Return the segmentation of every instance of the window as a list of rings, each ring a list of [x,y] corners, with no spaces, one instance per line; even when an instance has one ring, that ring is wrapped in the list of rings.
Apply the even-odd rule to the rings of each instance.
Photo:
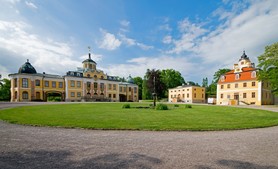
[[[194,93],[194,98],[196,98],[196,93]]]
[[[97,75],[94,75],[94,79],[96,80],[97,79]]]
[[[220,78],[221,82],[225,81],[225,76],[223,74]]]
[[[15,99],[17,99],[17,91],[15,91],[14,96]]]
[[[236,74],[235,76],[235,80],[239,80],[240,76],[240,74]]]
[[[243,83],[243,87],[247,87],[247,83]]]
[[[94,82],[94,89],[96,90],[98,87],[98,83],[96,82]]]
[[[246,98],[246,93],[243,93],[243,98]]]
[[[87,88],[89,88],[90,90],[91,84],[90,82],[89,82],[87,82]]]
[[[23,78],[22,81],[22,87],[24,88],[28,88],[28,79],[27,78]]]
[[[15,78],[14,81],[14,87],[17,87],[17,78]]]
[[[238,88],[238,84],[236,82],[235,87],[236,88]]]
[[[76,81],[72,80],[69,82],[71,83],[71,87],[75,87],[75,82]]]
[[[187,94],[187,98],[189,98],[189,94]]]
[[[186,90],[189,91],[189,89]]]
[[[116,98],[116,94],[113,94],[113,98]]]
[[[59,88],[63,88],[63,82],[59,82]]]
[[[256,86],[256,82],[252,82],[252,86]]]
[[[202,98],[204,98],[204,94],[202,94]]]
[[[80,88],[81,86],[81,81],[77,81],[77,87]]]
[[[75,97],[75,93],[73,92],[71,92],[71,97]]]
[[[121,93],[122,91],[122,87],[121,86],[119,90],[120,90]]]
[[[104,89],[104,83],[100,83],[100,88],[102,92]]]
[[[40,80],[36,80],[35,83],[36,86],[40,86]]]
[[[252,98],[255,98],[255,92],[252,92]]]
[[[230,88],[230,84],[227,84],[227,88]]]
[[[131,92],[131,87],[129,87],[129,92]]]
[[[184,95],[183,93],[182,98],[185,98],[185,94]]]
[[[77,97],[81,97],[81,92],[77,92]]]
[[[134,93],[137,93],[137,87],[134,87]]]
[[[45,87],[49,87],[49,81],[45,81]]]
[[[116,90],[116,84],[113,84],[113,90]]]
[[[56,82],[53,81],[52,84],[52,88],[56,88]]]
[[[256,78],[256,71],[253,71],[251,74],[251,78]]]
[[[224,87],[224,85],[221,85],[221,89],[225,88]]]
[[[228,93],[227,98],[228,99],[230,99],[230,95]]]
[[[223,98],[223,94],[221,94],[221,98]]]
[[[112,88],[112,84],[109,84],[108,87],[110,91]]]
[[[26,91],[25,90],[22,94],[22,98],[24,99],[28,99],[28,92]]]
[[[101,79],[104,79],[103,75],[102,77],[101,75]]]
[[[109,98],[111,98],[111,94],[109,94]]]

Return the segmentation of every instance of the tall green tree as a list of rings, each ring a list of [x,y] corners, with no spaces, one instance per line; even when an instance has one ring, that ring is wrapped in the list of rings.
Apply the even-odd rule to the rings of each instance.
[[[207,78],[203,78],[202,83],[202,87],[206,87],[207,89],[208,85],[208,78],[206,77]]]
[[[223,68],[225,69],[220,69],[214,73],[213,79],[213,83],[217,84],[219,80],[220,76],[230,71],[231,71],[231,69]]]
[[[165,86],[164,87],[164,97],[168,97],[168,90],[169,88],[173,88],[181,85],[185,83],[185,81],[180,72],[173,69],[165,69],[167,70],[162,70],[161,73],[161,80]]]
[[[164,91],[165,86],[161,79],[161,71],[159,70],[151,69],[153,70],[147,69],[147,71],[145,75],[146,85],[148,89],[148,90],[151,94],[155,92],[156,93],[158,98],[162,98],[164,95],[163,91]]]
[[[262,80],[270,82],[270,85],[272,90],[274,94],[278,95],[278,42],[277,42],[273,44],[265,47],[265,50],[264,54],[260,55],[258,58],[259,63],[258,66],[260,69],[258,74],[259,80]]]
[[[9,101],[11,98],[10,87],[11,89],[11,83],[9,79],[5,79],[5,77],[2,81],[1,79],[0,90],[0,100],[5,101]]]
[[[139,100],[142,100],[142,94],[143,80],[141,77],[134,77],[133,79],[135,84],[137,84],[139,89],[138,88],[139,97],[138,95]]]

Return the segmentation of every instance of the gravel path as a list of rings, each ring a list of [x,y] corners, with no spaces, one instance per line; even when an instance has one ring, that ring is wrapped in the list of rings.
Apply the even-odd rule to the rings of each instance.
[[[231,131],[203,132],[163,132],[141,131],[110,131],[56,128],[44,127],[35,127],[10,124],[0,121],[0,169],[17,168],[29,168],[33,169],[44,168],[62,168],[66,169],[77,168],[88,168],[105,169],[116,168],[121,169],[138,168],[142,169],[157,168],[171,169],[176,168],[213,169],[219,168],[236,169],[278,169],[278,127],[274,127],[258,129]]]

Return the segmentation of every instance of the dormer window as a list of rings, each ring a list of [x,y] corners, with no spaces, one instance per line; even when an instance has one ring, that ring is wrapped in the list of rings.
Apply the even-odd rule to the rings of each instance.
[[[240,74],[236,74],[235,76],[235,80],[239,80],[240,76]]]
[[[73,76],[74,76],[74,72],[70,72],[70,75]]]
[[[225,81],[225,76],[223,74],[220,79],[222,83],[223,82]]]
[[[251,78],[256,78],[256,71],[253,71],[251,74]]]

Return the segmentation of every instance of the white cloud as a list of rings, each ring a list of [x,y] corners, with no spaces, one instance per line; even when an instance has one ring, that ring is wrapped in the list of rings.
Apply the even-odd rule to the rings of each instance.
[[[168,32],[172,31],[172,29],[169,24],[164,24],[162,26],[161,24],[158,28],[159,30],[170,31]]]
[[[27,32],[27,28],[31,29],[31,26],[23,22],[12,22],[4,21],[0,20],[0,42],[1,60],[5,60],[5,66],[8,70],[9,73],[13,73],[17,72],[18,68],[28,59],[37,70],[37,72],[41,72],[65,74],[65,72],[76,67],[77,64],[81,64],[78,62],[71,59],[73,53],[69,44],[63,42],[59,42],[48,38],[45,39],[38,35]],[[0,66],[3,66],[0,62]]]
[[[138,43],[137,41],[136,45],[142,49],[145,50],[153,49],[155,47],[148,45],[146,45],[142,43]]]
[[[127,77],[130,73],[133,77],[138,76],[143,77],[147,69],[161,69],[159,70],[166,69],[174,69],[181,72],[184,77],[185,75],[185,78],[190,76],[189,72],[195,67],[193,63],[191,63],[184,57],[179,57],[177,58],[169,56],[161,56],[159,57],[141,57],[135,58],[128,60],[126,64],[114,64],[110,65],[106,68],[104,68],[105,72],[106,72],[111,75],[117,75],[121,77]]]
[[[31,2],[25,1],[25,3],[29,8],[36,9],[38,8],[35,4]]]
[[[170,44],[172,41],[172,36],[168,35],[164,37],[162,41],[162,42],[166,44]]]
[[[263,53],[265,46],[275,42],[277,42],[278,36],[277,32],[278,22],[278,4],[276,0],[267,0],[263,1],[251,1],[250,6],[240,11],[232,9],[228,17],[219,18],[225,20],[224,25],[220,25],[214,30],[210,32],[206,29],[204,29],[202,24],[191,23],[188,19],[185,19],[179,23],[178,27],[181,33],[181,37],[177,39],[172,39],[172,42],[175,46],[168,53],[175,53],[179,54],[183,52],[191,52],[200,57],[202,64],[213,64],[219,68],[224,68],[220,66],[228,66],[230,69],[234,63],[236,63],[242,52],[245,49],[248,55],[254,63],[257,61],[257,56]],[[234,4],[234,6],[238,6],[238,4]]]
[[[106,30],[101,29],[100,31],[102,32],[103,36],[103,38],[101,42],[100,43],[99,48],[102,48],[108,50],[114,50],[120,47],[122,42],[118,39],[115,36],[115,35],[105,31]]]
[[[121,22],[120,20],[120,24],[124,27],[128,27],[130,23],[130,22],[126,20],[122,20]]]

